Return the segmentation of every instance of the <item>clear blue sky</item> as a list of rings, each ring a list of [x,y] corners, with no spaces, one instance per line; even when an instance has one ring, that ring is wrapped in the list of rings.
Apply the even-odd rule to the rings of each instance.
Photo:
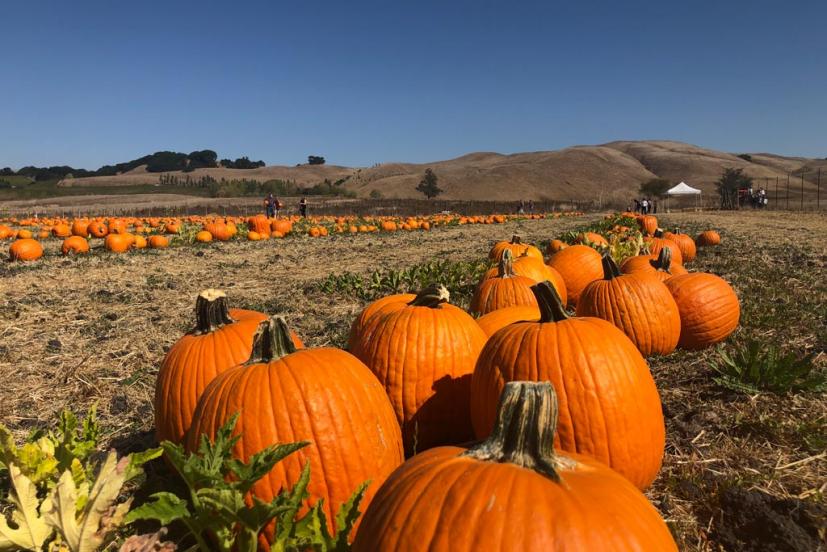
[[[505,2],[216,1],[12,0],[0,3],[0,166],[63,164],[92,169],[160,150],[214,149],[223,157],[249,156],[273,164],[296,164],[311,154],[324,155],[329,163],[364,166],[387,161],[431,162],[475,151],[536,151],[622,139],[674,139],[734,152],[759,151],[825,157],[827,146],[827,1],[717,1]]]

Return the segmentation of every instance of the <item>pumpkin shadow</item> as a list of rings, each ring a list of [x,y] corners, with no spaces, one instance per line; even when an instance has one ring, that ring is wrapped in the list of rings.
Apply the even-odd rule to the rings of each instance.
[[[470,415],[470,393],[471,373],[456,378],[447,375],[435,381],[432,386],[433,395],[422,404],[412,418],[403,428],[403,435],[406,458],[435,446],[448,445],[456,445],[473,440],[474,436]]]

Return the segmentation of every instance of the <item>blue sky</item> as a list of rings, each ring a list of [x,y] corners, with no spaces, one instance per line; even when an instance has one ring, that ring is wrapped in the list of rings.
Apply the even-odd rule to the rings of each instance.
[[[758,151],[827,157],[827,1],[609,2],[364,2],[66,1],[29,0],[0,2],[0,166],[63,164],[92,169],[160,150],[214,149],[223,157],[249,156],[273,164],[303,163],[309,154],[324,155],[329,163],[358,166],[390,161],[427,162],[477,151],[537,151],[623,139],[674,139],[734,152]]]

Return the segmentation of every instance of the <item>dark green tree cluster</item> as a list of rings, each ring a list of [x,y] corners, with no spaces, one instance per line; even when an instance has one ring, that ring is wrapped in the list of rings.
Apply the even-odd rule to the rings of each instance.
[[[229,159],[221,159],[221,165],[222,167],[234,169],[253,169],[266,166],[263,160],[255,161],[251,161],[248,157],[244,156],[245,157],[238,158],[234,161]]]
[[[721,178],[716,183],[716,187],[720,196],[721,204],[721,209],[736,209],[739,205],[739,190],[751,188],[754,180],[743,173],[743,169],[725,168]]]
[[[644,197],[661,197],[672,187],[672,183],[669,180],[661,178],[654,178],[640,184],[639,191]]]
[[[321,165],[325,164],[325,158],[321,156],[310,155],[309,157],[308,155],[308,164],[311,165]]]
[[[438,177],[429,167],[425,172],[424,177],[416,188],[416,190],[421,192],[429,199],[436,197],[444,191],[438,187]]]

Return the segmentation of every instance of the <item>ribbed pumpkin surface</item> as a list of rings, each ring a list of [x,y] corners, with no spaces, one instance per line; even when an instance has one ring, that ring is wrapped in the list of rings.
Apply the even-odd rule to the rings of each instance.
[[[723,279],[715,275],[707,273],[691,273],[668,279],[665,283],[676,302],[680,313],[681,323],[680,347],[692,350],[701,349],[724,340],[737,328],[740,316],[740,306],[738,298],[731,286]]]

